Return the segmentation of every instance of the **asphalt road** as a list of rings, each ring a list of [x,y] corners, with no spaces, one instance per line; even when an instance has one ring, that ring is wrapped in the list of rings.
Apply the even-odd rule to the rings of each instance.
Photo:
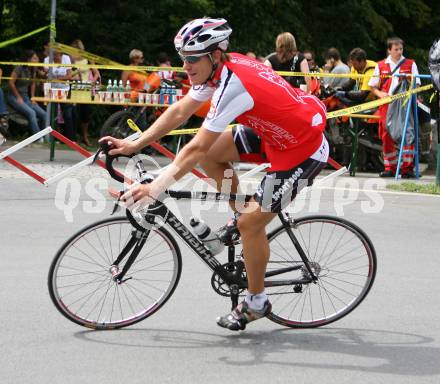
[[[47,287],[47,275],[50,263],[57,250],[68,237],[83,226],[109,215],[112,205],[103,196],[106,185],[97,182],[94,192],[102,188],[100,195],[84,188],[91,178],[87,171],[79,177],[80,194],[75,197],[76,184],[56,185],[46,188],[27,178],[8,173],[8,168],[2,165],[0,176],[0,231],[2,283],[0,293],[0,375],[2,383],[170,383],[279,382],[374,383],[438,383],[440,378],[440,285],[437,280],[440,273],[439,249],[440,197],[363,191],[367,179],[355,185],[347,178],[320,191],[320,199],[306,199],[299,215],[313,213],[342,214],[365,230],[375,245],[378,257],[378,271],[375,283],[368,297],[356,310],[340,321],[319,329],[301,330],[288,329],[264,319],[248,326],[246,331],[234,334],[215,325],[215,318],[229,310],[229,303],[210,288],[210,274],[204,265],[181,243],[184,265],[181,279],[175,294],[157,314],[131,327],[116,331],[93,331],[71,323],[57,312],[50,300]],[[220,211],[208,206],[194,206],[182,201],[175,205],[184,219],[199,209],[203,218],[214,227],[222,226],[229,215],[224,205]],[[92,174],[100,179],[105,174]],[[65,197],[66,190],[71,199]]]

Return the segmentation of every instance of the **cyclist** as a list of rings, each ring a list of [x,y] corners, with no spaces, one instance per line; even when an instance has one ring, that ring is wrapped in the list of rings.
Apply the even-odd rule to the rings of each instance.
[[[261,154],[262,148],[272,167],[262,181],[253,198],[236,222],[242,239],[248,285],[248,290],[245,300],[230,313],[217,319],[218,325],[233,330],[244,329],[247,323],[266,316],[271,312],[271,305],[264,291],[264,277],[269,255],[269,247],[265,231],[266,226],[295,196],[300,188],[310,184],[326,163],[328,156],[328,145],[323,133],[326,121],[326,111],[324,105],[315,97],[293,87],[271,69],[259,62],[240,54],[225,53],[232,30],[225,19],[202,18],[194,20],[183,26],[176,36],[174,42],[192,85],[190,92],[181,100],[170,107],[137,141],[128,142],[109,137],[101,138],[113,144],[110,154],[130,154],[138,151],[180,125],[199,108],[201,104],[212,97],[211,109],[195,137],[179,152],[172,165],[150,184],[134,186],[121,197],[126,200],[137,201],[151,197],[156,198],[174,182],[200,163],[208,175],[215,180],[220,191],[223,176],[232,173],[232,194],[238,191],[238,179],[229,162],[240,160],[240,155]],[[235,119],[241,124],[232,130],[224,130]]]

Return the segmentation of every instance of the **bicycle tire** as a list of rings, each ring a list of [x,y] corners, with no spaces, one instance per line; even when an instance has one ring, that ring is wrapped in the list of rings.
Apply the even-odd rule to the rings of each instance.
[[[121,139],[128,137],[130,134],[134,133],[131,129],[127,123],[127,119],[132,119],[136,124],[139,117],[134,116],[136,115],[129,109],[125,110],[118,111],[109,116],[106,121],[102,125],[100,133],[100,137],[109,136]]]
[[[67,240],[57,253],[51,264],[48,277],[49,292],[53,303],[60,313],[74,323],[93,329],[114,329],[132,325],[150,316],[160,309],[173,294],[180,278],[182,266],[180,249],[171,234],[163,228],[152,228],[147,241],[125,277],[125,281],[119,284],[114,281],[109,270],[113,260],[117,257],[129,238],[133,228],[126,216],[98,221],[82,229]],[[127,257],[120,263],[121,270]]]
[[[355,309],[367,295],[371,288],[375,278],[377,266],[376,255],[372,242],[364,232],[354,224],[346,220],[330,216],[311,216],[297,219],[291,226],[294,233],[308,257],[312,262],[313,269],[318,278],[317,283],[300,284],[296,286],[269,287],[265,289],[269,295],[272,305],[272,313],[267,317],[272,321],[288,327],[297,328],[312,328],[326,325],[342,318]],[[268,270],[291,266],[295,263],[302,266],[300,270],[290,272],[269,278],[275,280],[307,277],[308,273],[285,229],[282,225],[268,235],[271,253],[268,265]]]

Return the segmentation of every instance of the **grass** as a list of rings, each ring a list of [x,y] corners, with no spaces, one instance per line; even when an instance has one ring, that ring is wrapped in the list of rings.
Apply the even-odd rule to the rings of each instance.
[[[401,182],[403,183],[395,184],[391,184],[387,185],[387,189],[395,190],[396,191],[413,192],[429,194],[440,195],[440,186],[435,186],[437,185],[432,183],[426,184],[420,184],[412,182]]]

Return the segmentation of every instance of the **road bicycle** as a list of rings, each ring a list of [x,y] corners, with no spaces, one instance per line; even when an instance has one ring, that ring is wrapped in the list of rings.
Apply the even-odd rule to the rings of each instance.
[[[58,251],[51,264],[48,279],[50,296],[57,309],[67,318],[76,324],[95,329],[113,329],[132,325],[152,315],[160,309],[173,294],[178,284],[182,269],[182,258],[179,246],[168,227],[205,263],[212,272],[211,285],[216,293],[230,299],[234,309],[247,286],[246,273],[240,240],[235,238],[225,242],[226,255],[213,255],[205,244],[160,200],[156,200],[145,208],[136,213],[126,210],[126,216],[108,218],[89,225],[72,236]],[[271,255],[267,268],[264,285],[272,304],[272,312],[266,317],[275,322],[291,328],[306,328],[323,326],[342,318],[358,306],[367,295],[374,281],[376,272],[376,255],[372,242],[360,228],[347,220],[336,217],[320,215],[298,218],[293,218],[286,211],[277,215],[282,224],[268,234]],[[252,196],[204,192],[178,191],[168,190],[165,195],[175,199],[189,199],[222,201],[235,200],[242,202],[249,201]],[[151,182],[153,178],[139,159],[136,163],[136,181],[144,183]],[[106,166],[111,176],[121,182],[125,179],[113,167],[114,157],[106,155]]]

